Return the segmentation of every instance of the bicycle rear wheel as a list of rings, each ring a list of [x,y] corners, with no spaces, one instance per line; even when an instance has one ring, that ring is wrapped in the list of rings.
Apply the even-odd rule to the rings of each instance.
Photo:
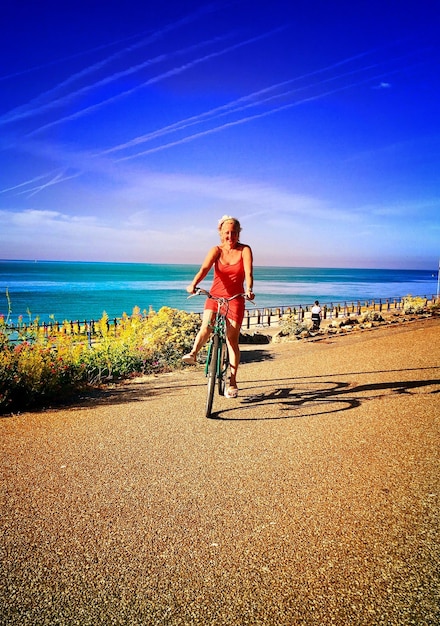
[[[207,376],[208,380],[207,385],[207,394],[205,412],[206,417],[210,418],[212,410],[213,400],[215,386],[217,373],[217,368],[219,353],[219,337],[216,333],[212,339],[212,343],[210,347],[210,361],[208,365],[208,371]]]
[[[220,355],[219,371],[218,382],[218,391],[219,395],[224,396],[226,384],[226,379],[227,371],[229,364],[229,357],[226,342],[223,341],[221,346]]]

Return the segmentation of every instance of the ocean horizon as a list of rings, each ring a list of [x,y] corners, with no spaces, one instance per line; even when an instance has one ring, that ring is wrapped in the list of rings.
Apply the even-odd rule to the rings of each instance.
[[[100,319],[104,312],[112,319],[132,312],[136,306],[142,311],[157,310],[164,306],[192,312],[203,311],[204,302],[202,297],[189,298],[185,290],[199,269],[199,265],[174,264],[0,260],[0,315],[14,323],[21,317],[28,321],[39,318],[41,322]],[[254,282],[255,302],[258,308],[269,308],[311,305],[316,299],[325,304],[400,298],[407,295],[431,297],[437,293],[438,269],[425,270],[285,267],[281,266],[254,266]],[[200,286],[209,289],[212,279],[212,271]]]

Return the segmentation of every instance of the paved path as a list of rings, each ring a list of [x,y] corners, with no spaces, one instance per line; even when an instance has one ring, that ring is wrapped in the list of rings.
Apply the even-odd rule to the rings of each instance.
[[[240,396],[237,400],[215,399],[216,419],[204,419],[205,381],[200,367],[126,384],[69,408],[0,419],[2,471],[1,563],[0,582],[1,623],[11,625],[262,625],[432,625],[440,623],[440,526],[439,509],[440,321],[434,319],[311,342],[245,347],[240,372]]]

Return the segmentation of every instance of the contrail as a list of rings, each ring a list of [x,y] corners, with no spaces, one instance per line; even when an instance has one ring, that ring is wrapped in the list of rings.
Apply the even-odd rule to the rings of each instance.
[[[17,195],[25,195],[29,198],[35,195],[41,191],[49,187],[71,179],[79,177],[83,172],[79,172],[67,176],[62,172],[60,172],[50,180],[43,184],[30,189],[19,192]]]
[[[371,76],[359,81],[330,90],[322,93],[307,97],[301,99],[263,112],[223,124],[207,130],[196,133],[187,137],[152,148],[127,156],[116,159],[116,162],[131,160],[138,157],[168,149],[175,146],[190,142],[196,139],[219,132],[225,129],[244,124],[259,119],[270,116],[281,111],[286,110],[305,103],[321,99],[339,92],[364,84],[373,80],[378,80],[382,78],[403,71],[400,69],[395,69],[397,70],[384,72],[375,76]],[[421,64],[416,62],[412,67]]]
[[[226,37],[218,37],[174,52],[169,54],[163,54],[152,58],[124,70],[119,71],[92,84],[83,87],[66,95],[42,105],[40,107],[29,110],[20,114],[14,118],[6,120],[7,123],[17,119],[21,119],[39,114],[51,109],[56,108],[64,104],[97,88],[104,86],[124,77],[137,72],[142,69],[165,61],[170,57],[184,54],[219,41]],[[37,133],[39,129],[35,129],[31,134]]]
[[[73,120],[88,114],[99,109],[104,106],[129,95],[144,87],[161,81],[172,76],[177,75],[195,66],[205,62],[213,58],[220,56],[244,46],[248,45],[279,32],[283,27],[265,33],[226,47],[219,51],[213,52],[208,54],[158,75],[132,88],[122,92],[95,104],[80,110],[74,113],[44,125],[33,131],[27,136],[33,135],[41,131],[67,121]]]
[[[276,90],[304,79],[312,77],[372,54],[376,50],[371,50],[353,56],[325,67],[273,85],[257,91],[225,104],[195,116],[190,117],[147,134],[138,137],[126,142],[99,152],[97,156],[119,151],[138,145],[201,123],[205,121],[213,121],[222,117],[264,104],[273,100],[289,96],[313,87],[318,87],[329,82],[345,78],[354,74],[370,70],[385,64],[385,61],[381,63],[375,63],[348,71],[304,86],[278,93],[271,93]],[[405,55],[392,60],[398,61],[406,58],[411,55]]]
[[[54,170],[28,180],[8,188],[1,189],[0,193],[5,193],[17,190],[22,189],[15,195],[27,195],[27,197],[31,197],[40,191],[55,184],[80,176],[83,172],[78,172],[69,176],[65,175],[65,171],[60,171]],[[29,188],[29,186],[43,179],[47,179],[48,177],[52,177],[48,181],[40,185]]]
[[[102,68],[112,61],[127,53],[136,47],[140,47],[141,45],[145,45],[149,42],[149,38],[143,40],[135,46],[126,48],[72,75],[51,89],[41,94],[24,105],[15,108],[4,114],[0,119],[1,124],[9,123],[30,117],[44,110],[46,106],[50,106],[54,100],[49,100],[63,88],[72,83]]]
[[[34,187],[33,189],[20,192],[19,195],[27,194],[27,197],[31,197],[35,195],[42,190],[59,182],[61,182],[62,178],[62,173],[58,173],[57,175],[52,178],[52,179],[41,185]]]
[[[198,124],[211,118],[211,120],[252,107],[254,107],[273,99],[285,96],[296,92],[307,87],[303,87],[278,94],[272,94],[265,98],[260,97],[264,95],[291,84],[349,63],[353,61],[371,54],[374,50],[358,54],[325,67],[270,86],[241,97],[226,104],[219,106],[197,115],[189,117],[152,132],[137,137],[129,141],[99,152],[99,156],[118,151],[137,145],[179,130],[183,130],[187,128]],[[321,81],[335,80],[344,75]],[[351,72],[357,72],[362,71],[367,68],[362,68]]]
[[[342,66],[377,52],[377,49],[361,53],[297,77],[269,86],[197,115],[190,117],[127,142],[92,155],[97,156],[125,149],[207,121],[211,122],[226,115],[237,113],[280,98],[285,98],[305,89],[317,88],[331,81],[339,80],[348,76],[373,69],[385,64],[385,62],[380,62],[354,69],[307,84],[303,86],[277,93],[276,91],[302,80]],[[171,148],[226,129],[254,121],[303,104],[325,98],[331,95],[372,81],[381,79],[402,71],[401,67],[356,81],[280,105],[265,111],[230,121],[164,144],[117,159],[116,162],[128,160]],[[95,105],[35,130],[29,134],[34,134],[46,128],[85,114],[121,97],[128,95],[140,88],[184,71],[200,63],[267,36],[281,29],[276,30],[227,47],[222,50],[209,54],[172,69],[148,80],[144,83]],[[51,180],[20,192],[30,197],[55,184],[80,176],[82,172],[67,176],[59,172],[53,172]],[[46,177],[40,176],[29,181],[0,191],[2,193],[30,185]],[[393,63],[415,55],[413,53],[386,61]],[[421,62],[406,66],[413,67]]]
[[[58,59],[36,66],[28,68],[6,75],[0,77],[0,81],[6,80],[27,74],[60,64],[73,59],[83,57],[94,53],[123,43],[137,38],[143,35],[145,33],[141,33],[117,40],[107,44],[105,44]]]
[[[30,185],[48,176],[52,176],[56,172],[54,171],[55,172],[50,172],[36,177],[24,182],[14,186],[0,190],[0,193],[4,193],[18,189],[28,185]]]
[[[189,15],[168,25],[138,42],[130,46],[126,47],[72,75],[51,89],[41,94],[26,104],[11,110],[3,115],[0,119],[0,123],[6,123],[19,120],[33,115],[40,110],[33,107],[46,103],[47,99],[52,97],[63,88],[72,83],[102,68],[118,58],[150,43],[162,37],[166,34],[176,29],[197,19],[204,14],[216,10],[217,5],[213,3],[200,8]],[[95,85],[91,85],[90,90]]]

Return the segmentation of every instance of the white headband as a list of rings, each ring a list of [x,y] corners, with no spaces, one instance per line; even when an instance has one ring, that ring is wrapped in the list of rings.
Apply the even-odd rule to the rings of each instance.
[[[235,220],[232,216],[226,215],[224,215],[218,222],[218,227],[220,228],[224,221],[230,220],[235,221]]]

